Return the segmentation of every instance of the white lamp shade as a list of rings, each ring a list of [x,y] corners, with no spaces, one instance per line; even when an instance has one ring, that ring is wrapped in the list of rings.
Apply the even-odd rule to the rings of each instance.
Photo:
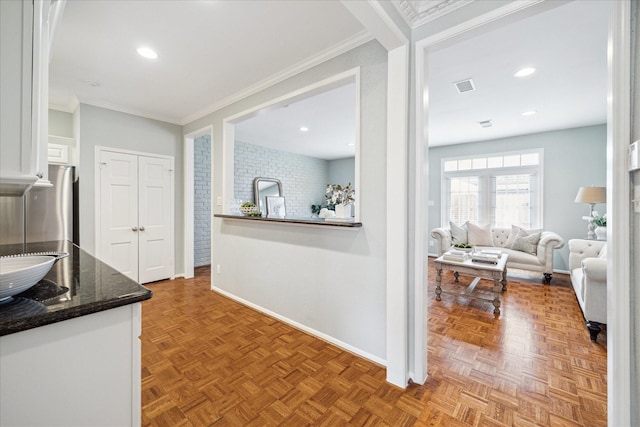
[[[580,187],[577,195],[575,199],[575,203],[586,203],[590,204],[605,203],[606,201],[606,187]]]

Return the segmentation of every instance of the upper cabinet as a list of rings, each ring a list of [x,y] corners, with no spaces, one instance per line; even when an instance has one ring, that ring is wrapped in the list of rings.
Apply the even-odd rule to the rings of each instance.
[[[33,185],[50,186],[47,176],[47,131],[49,40],[49,0],[2,0],[0,4],[0,94],[0,195],[20,196]]]

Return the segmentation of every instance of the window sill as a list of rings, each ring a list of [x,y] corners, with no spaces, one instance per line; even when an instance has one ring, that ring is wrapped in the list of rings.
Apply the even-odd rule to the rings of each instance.
[[[350,228],[358,228],[362,227],[362,222],[353,222],[333,221],[322,218],[298,219],[300,218],[277,218],[255,217],[251,217],[242,215],[224,214],[214,214],[214,217],[230,220],[235,220],[259,222],[280,223],[298,225],[307,225],[327,227]]]

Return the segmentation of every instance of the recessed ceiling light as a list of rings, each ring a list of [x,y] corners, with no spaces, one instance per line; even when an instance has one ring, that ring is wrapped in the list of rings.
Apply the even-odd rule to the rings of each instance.
[[[526,111],[522,113],[522,116],[531,116],[537,114],[537,110],[528,110],[530,111]]]
[[[493,124],[491,120],[487,120],[479,122],[478,123],[479,125],[484,128],[488,128],[493,126]]]
[[[528,76],[533,74],[534,72],[535,74],[536,69],[532,67],[526,67],[521,69],[514,74],[515,77],[520,77],[520,78]]]
[[[355,143],[347,143],[346,145],[350,147],[356,146],[355,145]]]
[[[301,126],[299,129],[299,131],[304,132],[308,132],[309,130],[309,128],[304,126]]]
[[[156,59],[158,56],[156,52],[151,49],[147,47],[141,47],[137,49],[138,54],[139,54],[144,57],[150,59]]]

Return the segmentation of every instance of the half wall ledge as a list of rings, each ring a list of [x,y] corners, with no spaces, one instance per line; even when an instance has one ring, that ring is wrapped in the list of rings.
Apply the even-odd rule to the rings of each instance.
[[[256,217],[251,217],[242,215],[228,214],[214,214],[214,217],[221,218],[228,220],[253,221],[273,223],[300,225],[307,225],[327,227],[348,228],[353,229],[362,227],[362,223],[360,222],[343,221],[329,220],[328,221],[323,218],[311,218],[307,219],[289,218],[278,218]]]

